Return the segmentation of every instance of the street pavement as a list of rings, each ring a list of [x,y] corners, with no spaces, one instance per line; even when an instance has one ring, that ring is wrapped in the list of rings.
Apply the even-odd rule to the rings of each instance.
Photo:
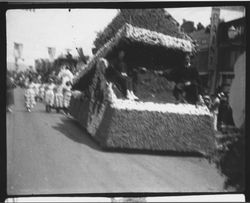
[[[117,152],[115,151],[109,152],[101,149],[76,121],[52,110],[52,113],[46,113],[43,103],[38,103],[30,114],[26,111],[24,105],[24,90],[16,87],[15,92],[15,105],[13,108],[13,113],[6,113],[7,145],[7,189],[8,195],[59,194],[76,193],[80,194],[85,193],[97,193],[156,192],[223,192],[225,179],[220,174],[214,165],[208,162],[205,158],[199,157],[178,156],[164,154],[134,153]]]

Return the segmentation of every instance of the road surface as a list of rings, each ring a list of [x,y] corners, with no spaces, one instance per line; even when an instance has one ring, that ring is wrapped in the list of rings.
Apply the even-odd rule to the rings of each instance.
[[[31,113],[26,112],[24,106],[24,98],[22,89],[18,88],[15,91],[15,105],[13,113],[6,113],[7,120],[7,190],[9,195],[46,194],[79,193],[113,193],[136,192],[223,192],[224,178],[219,173],[216,168],[205,159],[200,157],[191,157],[136,153],[112,152],[103,151],[79,125],[73,120],[55,112],[50,113],[46,113],[43,103],[38,103]]]

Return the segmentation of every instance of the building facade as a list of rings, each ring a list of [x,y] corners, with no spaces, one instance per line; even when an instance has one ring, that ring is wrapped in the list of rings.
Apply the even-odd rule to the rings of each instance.
[[[209,67],[209,49],[210,33],[204,29],[190,33],[191,38],[197,42],[198,46],[198,52],[193,61],[194,66],[197,68],[201,78],[203,87],[210,90],[210,93],[215,93],[219,89],[220,89],[226,92],[229,92],[232,81],[234,77],[234,66],[237,60],[246,50],[246,23],[245,18],[241,18],[232,21],[226,22],[219,22],[218,29],[216,34],[217,41],[216,45],[217,53],[217,62],[215,68],[215,73],[211,78],[211,71]],[[214,83],[213,88],[212,85],[213,81]]]
[[[218,60],[217,67],[216,84],[216,88],[217,88],[221,87],[224,91],[228,92],[230,88],[232,81],[234,77],[234,66],[237,60],[246,50],[246,20],[245,18],[241,18],[228,22],[224,22],[219,24],[218,31]]]
[[[180,28],[181,28],[181,32],[182,31],[189,34],[190,33],[191,33],[195,31],[194,22],[192,21],[187,21],[184,19],[183,18],[183,22]]]
[[[208,31],[205,29],[200,29],[202,30],[195,31],[189,34],[192,39],[195,40],[198,46],[198,50],[197,55],[193,58],[192,63],[197,69],[199,73],[203,87],[208,89],[207,85],[208,85],[209,72],[208,69],[208,63],[209,45],[209,40],[210,36],[209,31]]]

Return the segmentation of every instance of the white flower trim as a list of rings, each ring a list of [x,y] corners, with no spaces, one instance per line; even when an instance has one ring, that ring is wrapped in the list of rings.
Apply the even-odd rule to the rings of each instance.
[[[123,110],[125,110],[146,111],[166,113],[184,114],[195,115],[204,115],[213,116],[205,106],[197,106],[189,104],[178,104],[168,103],[164,104],[149,102],[134,101],[123,99],[113,99],[111,103],[111,107],[116,109]]]
[[[152,111],[164,113],[188,114],[191,115],[205,115],[212,116],[212,115],[207,107],[198,105],[197,106],[190,104],[185,104],[181,103],[181,104],[166,103],[164,104],[160,103],[148,102],[136,101],[125,99],[121,99],[117,98],[113,90],[111,83],[109,83],[107,88],[108,92],[108,96],[110,103],[111,107],[116,109],[123,110],[147,111]]]
[[[193,47],[190,41],[174,37],[170,36],[160,33],[153,31],[148,30],[143,28],[133,27],[132,25],[128,24],[127,23],[127,28],[126,37],[139,42],[142,42],[153,45],[160,45],[169,48],[180,49],[186,52],[191,52],[193,49]]]

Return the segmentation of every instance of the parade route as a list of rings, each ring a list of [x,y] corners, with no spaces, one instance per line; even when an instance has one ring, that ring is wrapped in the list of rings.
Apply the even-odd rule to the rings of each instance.
[[[200,157],[174,156],[166,155],[138,153],[113,152],[103,151],[79,125],[73,120],[63,115],[62,113],[58,114],[53,109],[51,113],[46,113],[43,103],[38,103],[30,114],[26,111],[24,105],[24,89],[16,88],[14,93],[15,97],[15,105],[13,109],[13,113],[6,113],[7,151],[7,189],[8,195],[26,195],[78,193],[115,193],[140,192],[223,192],[224,178],[219,173],[217,169],[204,158]]]

